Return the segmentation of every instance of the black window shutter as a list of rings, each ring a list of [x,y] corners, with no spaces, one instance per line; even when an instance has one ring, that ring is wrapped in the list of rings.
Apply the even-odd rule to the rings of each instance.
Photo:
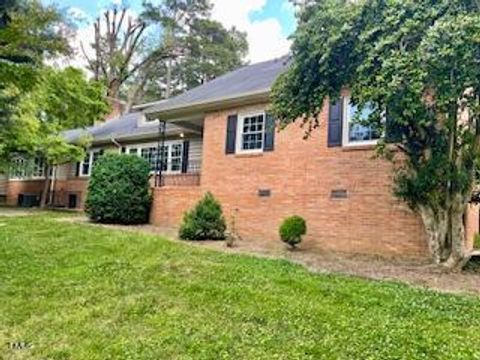
[[[329,110],[328,129],[328,147],[337,147],[342,145],[343,119],[343,104],[344,98],[340,98],[330,102]]]
[[[264,151],[273,151],[274,149],[275,126],[275,120],[272,114],[267,113],[266,116],[265,126],[264,143]]]
[[[186,173],[188,172],[189,160],[189,141],[187,140],[186,139],[183,143],[182,163],[182,173]]]
[[[228,117],[227,124],[226,145],[226,151],[225,149],[226,154],[233,154],[235,153],[236,141],[236,135],[237,127],[238,115],[231,115],[229,116]]]
[[[76,165],[76,169],[75,176],[78,177],[80,176],[80,162],[77,162]]]

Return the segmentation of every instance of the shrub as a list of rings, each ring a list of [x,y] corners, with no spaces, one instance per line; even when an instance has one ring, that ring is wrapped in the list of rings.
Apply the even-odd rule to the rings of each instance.
[[[212,194],[209,191],[196,205],[192,210],[186,213],[179,231],[179,238],[186,240],[224,240],[226,227],[225,221],[220,203],[216,200]]]
[[[124,224],[128,225],[133,224],[139,224],[148,222],[151,200],[149,179],[150,173],[150,167],[146,160],[132,155],[106,154],[97,161],[91,175],[89,183],[85,209],[90,219],[95,222],[103,223]]]
[[[292,216],[285,219],[282,223],[279,230],[281,240],[286,243],[292,248],[293,248],[302,241],[302,236],[306,234],[307,229],[305,220],[299,216]]]

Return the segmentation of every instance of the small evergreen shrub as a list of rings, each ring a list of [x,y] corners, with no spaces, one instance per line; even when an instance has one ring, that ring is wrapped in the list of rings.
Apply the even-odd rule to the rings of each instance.
[[[282,223],[279,230],[280,237],[282,241],[286,243],[292,248],[293,248],[302,241],[302,236],[306,234],[307,229],[305,220],[299,216],[292,216],[285,219]]]
[[[148,223],[151,200],[149,179],[150,175],[150,167],[146,160],[133,155],[105,154],[96,163],[91,175],[88,188],[88,193],[85,206],[85,210],[91,220],[100,223],[122,224],[126,225]]]
[[[179,237],[184,240],[224,240],[226,227],[225,221],[220,203],[216,200],[212,194],[209,191],[196,205],[191,211],[185,213],[183,221],[179,231]]]

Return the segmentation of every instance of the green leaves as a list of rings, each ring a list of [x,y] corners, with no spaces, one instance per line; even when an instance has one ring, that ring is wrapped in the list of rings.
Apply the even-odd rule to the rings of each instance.
[[[99,159],[94,168],[90,179],[86,204],[86,211],[92,221],[103,223],[130,224],[139,224],[148,222],[151,201],[149,180],[150,174],[150,168],[148,163],[144,159],[130,155],[106,154]]]
[[[192,210],[185,213],[183,222],[179,231],[179,238],[186,240],[221,240],[225,239],[225,234],[226,226],[221,205],[209,191],[204,196],[195,206]]]
[[[101,119],[108,110],[108,106],[103,99],[104,89],[100,83],[88,81],[80,70],[72,68],[57,71],[52,68],[47,68],[37,71],[36,83],[26,93],[13,86],[0,93],[16,100],[14,104],[10,109],[10,116],[0,120],[4,125],[0,128],[0,140],[4,147],[0,149],[0,157],[6,160],[14,153],[23,153],[44,157],[51,166],[79,160],[83,157],[83,149],[88,143],[71,144],[67,143],[62,134],[64,130],[89,126]]]

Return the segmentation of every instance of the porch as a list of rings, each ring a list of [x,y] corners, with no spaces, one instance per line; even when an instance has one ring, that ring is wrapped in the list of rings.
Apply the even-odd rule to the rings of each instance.
[[[158,124],[158,138],[156,143],[148,145],[144,144],[137,149],[127,148],[127,153],[132,153],[132,150],[150,163],[152,171],[151,183],[153,188],[176,187],[197,187],[201,185],[201,175],[203,151],[203,117],[191,117],[168,121],[152,120]]]
[[[200,186],[201,180],[201,160],[187,160],[188,164],[185,172],[159,172],[156,177],[154,175],[151,181],[153,187],[181,187],[196,186]],[[173,166],[169,164],[163,165],[168,168]]]

